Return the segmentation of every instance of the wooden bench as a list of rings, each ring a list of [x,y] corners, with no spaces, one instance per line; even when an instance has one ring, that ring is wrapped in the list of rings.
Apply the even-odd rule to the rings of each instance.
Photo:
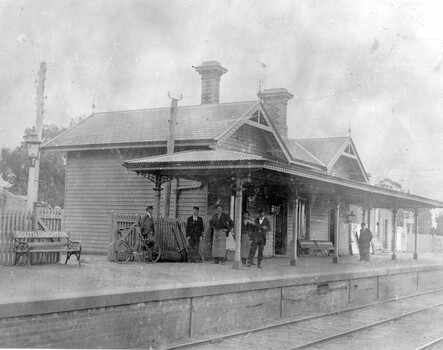
[[[322,256],[326,256],[330,255],[330,252],[335,250],[335,248],[331,241],[325,240],[298,240],[298,245],[300,249],[300,254],[306,254],[310,256],[316,256],[319,254]]]
[[[14,264],[17,265],[17,262],[24,264],[24,258],[26,258],[27,265],[30,266],[31,258],[31,253],[66,253],[67,255],[65,263],[66,264],[71,256],[72,254],[76,256],[80,267],[81,266],[80,257],[82,248],[80,243],[71,240],[66,232],[58,231],[14,231],[13,234],[14,238],[15,258]]]

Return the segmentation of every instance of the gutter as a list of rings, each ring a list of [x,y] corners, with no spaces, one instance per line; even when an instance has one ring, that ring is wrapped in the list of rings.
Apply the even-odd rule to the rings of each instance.
[[[179,180],[177,177],[177,186],[175,190],[176,194],[174,203],[174,207],[175,217],[179,217],[177,215],[177,211],[179,198],[180,192],[184,190],[198,189],[202,187],[202,182],[198,181],[194,181],[194,184],[192,185],[182,186],[178,186],[179,182]]]

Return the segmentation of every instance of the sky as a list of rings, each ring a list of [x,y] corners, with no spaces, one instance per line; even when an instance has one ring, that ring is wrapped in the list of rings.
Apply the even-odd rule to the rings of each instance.
[[[200,103],[200,76],[192,67],[213,59],[229,70],[221,79],[220,102],[256,100],[260,80],[262,88],[285,88],[295,96],[288,104],[289,137],[296,138],[333,137],[351,135],[366,171],[371,174],[372,183],[389,176],[411,193],[443,201],[443,22],[441,18],[443,5],[442,1],[332,0],[267,1],[263,0],[148,0],[142,1],[120,0],[70,1],[66,0],[12,1],[0,0],[0,148],[14,148],[22,142],[25,129],[36,124],[36,83],[40,62],[46,61],[45,102],[44,123],[68,126],[72,118],[90,115],[95,98],[96,112],[164,107],[169,106],[168,92],[175,97],[184,96],[179,105],[195,105]]]

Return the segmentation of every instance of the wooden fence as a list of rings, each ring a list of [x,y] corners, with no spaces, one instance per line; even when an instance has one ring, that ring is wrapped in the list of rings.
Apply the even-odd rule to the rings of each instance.
[[[184,243],[180,237],[180,230],[185,236],[186,219],[182,218],[161,218],[154,218],[155,232],[155,238],[160,245],[162,251],[178,251],[184,248]],[[110,218],[110,229],[109,244],[120,238],[118,231],[120,229],[128,228],[138,220],[138,214],[126,213],[111,211]],[[108,248],[108,261],[111,257],[111,252]],[[176,235],[173,234],[175,230]]]
[[[36,208],[34,217],[33,212],[22,210],[8,210],[0,214],[0,265],[13,265],[15,256],[14,255],[14,241],[12,233],[14,231],[31,231],[35,230],[54,231],[63,231],[63,210],[56,210],[45,208]],[[57,262],[59,258],[59,253],[49,253],[44,258],[43,255],[37,256],[33,254],[31,256],[31,262]]]

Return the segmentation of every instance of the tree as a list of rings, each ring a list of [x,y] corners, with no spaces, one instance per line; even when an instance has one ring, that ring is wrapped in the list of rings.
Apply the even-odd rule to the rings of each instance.
[[[64,202],[64,195],[66,158],[64,153],[59,152],[42,152],[40,159],[39,186],[38,200],[46,203],[52,206],[63,206]],[[27,158],[26,145],[23,141],[20,146],[13,150],[5,149],[1,149],[0,170],[3,179],[12,184],[9,190],[13,193],[19,195],[27,195],[27,190],[29,167],[29,162]],[[66,130],[66,128],[54,125],[44,125],[42,132],[43,144]],[[28,136],[32,129],[26,128],[24,136]]]
[[[432,214],[430,210],[422,210],[424,211],[419,211],[418,218],[417,217],[418,223],[418,232],[421,234],[430,234],[432,230]]]

